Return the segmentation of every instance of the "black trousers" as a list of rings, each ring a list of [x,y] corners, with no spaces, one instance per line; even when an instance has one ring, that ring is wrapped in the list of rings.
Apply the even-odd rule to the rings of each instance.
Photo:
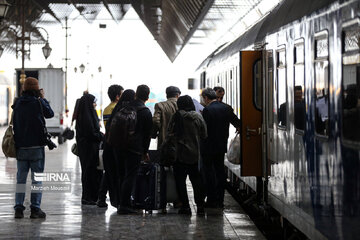
[[[116,152],[116,157],[121,165],[119,167],[123,170],[121,171],[122,173],[120,179],[120,201],[119,205],[122,207],[131,207],[131,197],[132,191],[134,187],[137,174],[141,161],[142,157],[141,155],[126,151],[120,151],[122,150],[118,151],[114,151]]]
[[[97,170],[97,168],[99,157],[99,152],[98,143],[95,143],[90,140],[82,138],[83,139],[77,139],[78,150],[81,167],[82,173],[81,171],[82,189],[82,200],[92,201],[96,202],[98,198],[98,194],[101,180],[102,176],[102,171]]]
[[[187,192],[186,181],[187,176],[189,176],[194,192],[194,199],[197,206],[203,206],[204,202],[205,195],[204,192],[204,188],[201,175],[198,169],[198,164],[188,165],[189,164],[177,163],[173,166],[176,185],[178,191],[179,197],[182,203],[184,208],[186,208],[190,207],[189,202],[188,196]]]
[[[202,172],[204,176],[205,181],[207,198],[207,202],[211,204],[217,204],[222,205],[224,201],[225,185],[226,177],[224,167],[224,157],[225,153],[216,153],[218,154],[206,155],[202,155]]]
[[[98,200],[101,201],[105,201],[106,199],[107,192],[108,190],[107,175],[106,170],[103,174],[100,185]]]

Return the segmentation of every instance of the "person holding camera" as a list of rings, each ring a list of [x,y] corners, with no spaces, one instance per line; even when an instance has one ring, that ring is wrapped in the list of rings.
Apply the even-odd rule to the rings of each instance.
[[[24,204],[26,179],[30,168],[31,169],[32,175],[32,185],[41,186],[41,182],[35,180],[34,173],[42,173],[44,170],[45,155],[44,146],[49,144],[50,139],[48,138],[45,126],[45,118],[52,118],[54,113],[50,106],[48,101],[44,97],[44,91],[39,88],[39,84],[37,78],[27,77],[24,83],[22,95],[16,99],[13,106],[13,123],[14,137],[16,149],[17,169],[17,184],[15,198],[15,218],[23,218],[24,216],[23,212],[25,209]],[[31,192],[31,213],[30,218],[45,218],[46,214],[40,209],[42,195],[41,191]]]

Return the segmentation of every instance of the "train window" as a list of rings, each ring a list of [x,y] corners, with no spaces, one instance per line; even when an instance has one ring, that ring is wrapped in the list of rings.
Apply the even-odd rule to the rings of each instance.
[[[277,108],[278,126],[283,129],[286,128],[287,122],[287,112],[286,107],[287,99],[287,95],[286,70],[286,66],[285,62],[286,56],[285,49],[282,49],[277,52],[277,86],[276,84],[277,90]]]
[[[273,59],[273,55],[272,51],[268,51],[267,54],[267,70],[268,92],[268,101],[269,105],[268,112],[268,123],[270,128],[273,128],[274,120],[274,111],[275,113],[274,104],[274,87],[273,68],[274,67],[273,64],[274,64]]]
[[[329,113],[329,73],[328,50],[328,37],[327,33],[318,34],[315,37],[315,49],[316,53],[315,64],[315,125],[316,133],[323,136],[328,136],[329,130]]]
[[[202,89],[206,87],[206,72],[205,71],[201,73],[200,78],[200,88]]]
[[[295,44],[294,53],[294,120],[295,128],[304,132],[305,128],[305,97],[304,92],[305,92],[304,61],[304,44],[302,39],[301,41]]]
[[[255,107],[259,110],[263,109],[262,108],[262,88],[261,69],[261,61],[260,59],[256,61],[253,67],[253,74],[254,80],[253,78],[254,94],[254,101]]]
[[[345,142],[349,141],[352,143],[356,142],[359,146],[360,138],[360,67],[360,51],[359,47],[360,41],[360,28],[359,23],[357,25],[346,29],[343,33],[343,54],[342,63],[343,67],[342,86],[342,134]]]

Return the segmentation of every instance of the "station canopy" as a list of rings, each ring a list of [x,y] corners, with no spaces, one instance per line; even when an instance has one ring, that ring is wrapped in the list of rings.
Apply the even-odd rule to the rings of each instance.
[[[24,25],[24,35],[31,44],[46,43],[46,32],[39,28],[41,24],[45,29],[47,24],[60,24],[64,26],[66,20],[70,20],[74,13],[79,19],[83,18],[89,23],[95,21],[102,10],[106,10],[113,21],[120,22],[131,7],[133,8],[171,61],[174,61],[186,44],[202,44],[211,43],[218,47],[226,41],[232,41],[261,18],[282,0],[105,0],[101,1],[93,0],[49,0],[6,0],[11,6],[5,18],[1,21],[0,30],[0,44],[6,51],[14,53],[21,43],[22,29]]]

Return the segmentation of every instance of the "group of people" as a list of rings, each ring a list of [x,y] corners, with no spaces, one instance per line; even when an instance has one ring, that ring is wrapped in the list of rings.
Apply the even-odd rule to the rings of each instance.
[[[123,86],[113,85],[108,88],[108,94],[111,102],[105,109],[103,115],[105,130],[105,137],[100,131],[100,124],[93,103],[95,97],[86,92],[79,102],[76,120],[76,137],[82,170],[82,205],[96,205],[107,208],[106,197],[108,191],[111,205],[118,208],[118,214],[137,213],[132,207],[131,196],[139,167],[142,161],[149,161],[149,147],[151,138],[158,138],[158,151],[164,146],[164,142],[171,137],[176,138],[176,162],[171,166],[174,176],[179,199],[176,203],[180,209],[178,213],[191,214],[185,179],[189,176],[193,187],[197,213],[203,213],[205,208],[222,208],[224,204],[225,175],[224,168],[224,156],[227,150],[227,144],[230,123],[238,129],[241,123],[230,106],[222,102],[225,91],[222,87],[208,88],[203,90],[201,96],[201,104],[188,95],[182,96],[179,87],[171,86],[166,88],[167,101],[156,103],[153,116],[145,104],[148,99],[150,91],[149,87],[145,85],[138,86],[136,92],[129,89],[124,91]],[[134,131],[134,138],[131,144],[114,144],[115,139],[112,126],[116,120],[117,113],[128,107],[136,110],[136,125]],[[103,151],[104,171],[96,169],[99,159],[98,154],[100,142],[103,142]]]
[[[179,88],[172,86],[166,88],[167,101],[155,103],[154,116],[145,105],[150,93],[149,87],[145,85],[139,85],[135,92],[130,89],[124,90],[120,85],[111,85],[107,91],[111,102],[104,110],[103,117],[105,129],[105,136],[100,130],[101,124],[95,109],[96,99],[93,95],[87,92],[77,101],[74,114],[77,148],[81,166],[82,197],[80,202],[84,205],[96,205],[100,207],[107,207],[106,196],[108,191],[111,205],[117,208],[119,214],[129,214],[138,212],[132,206],[131,197],[137,173],[142,161],[149,162],[149,147],[151,138],[158,138],[158,151],[162,148],[166,140],[171,137],[175,138],[176,150],[176,162],[171,166],[174,176],[179,199],[177,203],[180,214],[191,214],[186,185],[186,179],[188,175],[194,190],[194,196],[198,214],[204,213],[204,208],[224,208],[224,191],[226,178],[224,170],[224,156],[227,150],[227,142],[229,134],[229,123],[239,130],[241,123],[230,106],[222,102],[222,98],[225,92],[222,87],[208,88],[202,90],[200,103],[188,95],[182,96]],[[31,167],[32,172],[42,172],[44,168],[44,144],[42,137],[28,139],[29,133],[24,133],[23,129],[31,129],[34,133],[41,131],[45,123],[43,118],[49,118],[54,115],[49,104],[40,90],[36,79],[27,78],[25,82],[22,96],[17,99],[14,105],[14,135],[16,144],[18,165],[17,184],[25,183],[28,171]],[[114,135],[114,126],[118,120],[119,114],[126,109],[133,109],[136,121],[131,133],[131,141],[115,145],[118,136]],[[37,218],[45,218],[46,214],[40,209],[41,193],[32,193],[31,198],[32,217]],[[23,218],[23,209],[24,193],[16,193],[15,218]],[[99,161],[99,150],[102,146],[104,171],[98,169]],[[24,121],[25,117],[34,120]],[[29,128],[29,124],[36,127]]]

